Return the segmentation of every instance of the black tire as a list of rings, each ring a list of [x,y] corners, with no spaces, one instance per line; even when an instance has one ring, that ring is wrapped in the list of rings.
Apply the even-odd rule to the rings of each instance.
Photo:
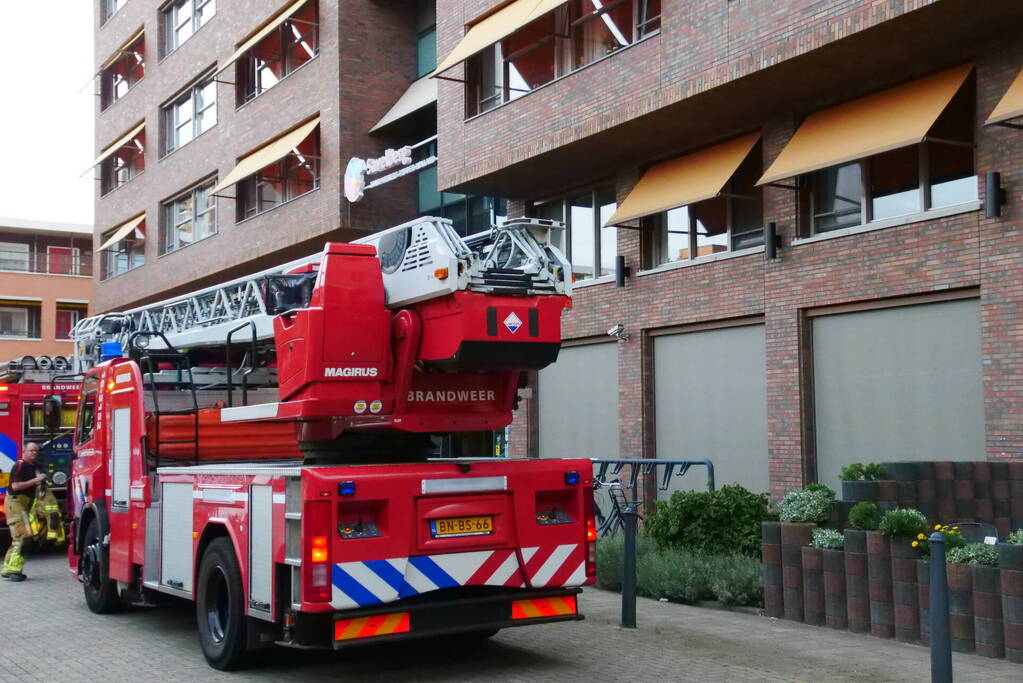
[[[100,577],[107,571],[102,565],[106,562],[106,554],[102,548],[98,522],[94,517],[88,525],[83,542],[82,554],[79,560],[85,600],[90,611],[97,614],[108,614],[119,610],[123,604],[119,595],[116,582],[109,579],[104,580]]]
[[[244,594],[240,568],[229,538],[223,537],[213,540],[207,547],[203,555],[197,579],[196,602],[196,612],[200,646],[209,665],[217,670],[234,670],[244,667],[249,661],[249,653],[246,646],[247,634],[247,618],[244,611]]]

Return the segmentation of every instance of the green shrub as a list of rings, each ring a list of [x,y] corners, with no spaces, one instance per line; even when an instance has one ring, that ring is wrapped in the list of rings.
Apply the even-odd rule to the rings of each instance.
[[[861,501],[854,505],[851,509],[848,516],[850,524],[856,529],[865,530],[876,530],[881,520],[881,514],[877,506],[873,502],[865,501]]]
[[[809,491],[818,491],[826,493],[833,501],[835,499],[836,495],[835,491],[828,486],[824,484],[820,483],[811,483],[804,488]]]
[[[881,520],[879,528],[882,533],[891,536],[907,536],[916,538],[927,530],[927,521],[925,516],[920,512],[914,509],[897,509],[886,512]]]
[[[887,473],[885,469],[882,465],[875,463],[869,463],[863,467],[863,478],[866,480],[881,480],[885,478]]]
[[[637,543],[637,594],[647,597],[685,603],[715,599],[726,605],[760,605],[762,601],[758,559],[738,554],[709,554],[660,548],[650,538],[640,537]],[[623,554],[623,539],[619,537],[599,540],[597,547],[597,587],[620,592]]]
[[[858,481],[864,478],[863,477],[864,467],[862,463],[852,463],[841,468],[839,476],[841,481]]]
[[[831,505],[834,499],[834,495],[832,491],[806,489],[801,491],[794,491],[785,495],[780,505],[780,520],[787,522],[824,522],[829,518]]]
[[[946,556],[947,563],[974,564],[988,566],[997,566],[998,560],[998,552],[996,546],[982,543],[972,543],[949,550]]]
[[[646,531],[661,549],[691,550],[714,554],[740,553],[752,557],[759,557],[761,540],[761,523],[772,518],[768,510],[768,498],[766,494],[754,494],[739,485],[729,485],[711,492],[675,491],[667,502],[659,501],[653,514],[646,521]]]
[[[1012,532],[1007,538],[1006,543],[1014,545],[1023,545],[1023,529],[1019,529]]]
[[[819,528],[813,530],[812,537],[811,546],[816,548],[835,549],[842,549],[844,545],[844,535],[839,531],[831,529]]]

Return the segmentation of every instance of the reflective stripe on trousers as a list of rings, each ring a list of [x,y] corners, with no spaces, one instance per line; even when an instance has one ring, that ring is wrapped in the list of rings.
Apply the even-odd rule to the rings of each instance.
[[[2,574],[18,573],[22,572],[24,565],[24,558],[21,551],[24,539],[30,532],[30,518],[27,506],[30,500],[27,496],[19,495],[15,496],[9,495],[5,498],[6,514],[11,536],[11,544],[5,556],[2,570]]]

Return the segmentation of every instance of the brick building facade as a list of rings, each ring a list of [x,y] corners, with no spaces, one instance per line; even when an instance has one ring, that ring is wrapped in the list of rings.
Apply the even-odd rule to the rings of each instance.
[[[563,318],[567,343],[558,364],[532,378],[509,434],[511,454],[703,459],[719,462],[719,482],[736,481],[777,494],[811,481],[834,482],[838,466],[851,461],[1023,458],[1023,308],[1023,138],[1018,119],[987,121],[1023,68],[1022,6],[990,0],[886,1],[632,0],[631,13],[613,14],[622,3],[538,3],[546,14],[516,13],[515,3],[464,0],[439,7],[439,184],[444,189],[509,197],[509,213],[569,220],[565,244],[578,275],[572,308]],[[691,195],[692,203],[648,202],[648,213],[605,227],[612,213],[643,194],[662,171],[670,176],[654,191],[686,197],[685,167],[710,168],[700,158],[745,135],[753,141],[711,194]],[[755,182],[782,160],[787,163],[806,139],[804,153],[821,157],[766,183],[742,181],[744,168]],[[985,215],[985,173],[998,172],[1006,195],[998,217]],[[916,115],[922,132],[915,138],[872,148],[867,138],[889,135]],[[747,231],[755,213],[757,227],[772,223],[779,237],[776,258],[768,259],[762,235]],[[616,288],[614,255],[624,256],[626,286]],[[929,114],[909,111],[933,95],[940,101]],[[858,143],[859,156],[828,149]],[[625,327],[619,339],[606,334],[617,323]],[[503,28],[485,22],[501,13]]]
[[[348,240],[416,217],[416,177],[411,175],[374,190],[357,203],[349,203],[343,196],[343,177],[348,159],[374,157],[406,141],[392,130],[370,131],[416,77],[417,7],[415,2],[383,3],[348,0],[237,0],[231,1],[95,0],[97,193],[96,206],[96,311],[123,309],[278,264],[319,250],[325,240]],[[267,164],[226,187],[218,187],[238,166],[318,117],[319,123],[282,158],[259,157]]]

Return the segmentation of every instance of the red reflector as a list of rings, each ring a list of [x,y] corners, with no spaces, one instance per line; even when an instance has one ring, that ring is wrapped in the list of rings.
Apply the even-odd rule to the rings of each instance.
[[[397,613],[350,619],[336,620],[334,628],[334,640],[342,640],[389,635],[410,632],[410,616],[408,612]]]
[[[516,600],[512,602],[511,616],[513,620],[550,617],[577,614],[576,596],[558,597],[535,599]]]

